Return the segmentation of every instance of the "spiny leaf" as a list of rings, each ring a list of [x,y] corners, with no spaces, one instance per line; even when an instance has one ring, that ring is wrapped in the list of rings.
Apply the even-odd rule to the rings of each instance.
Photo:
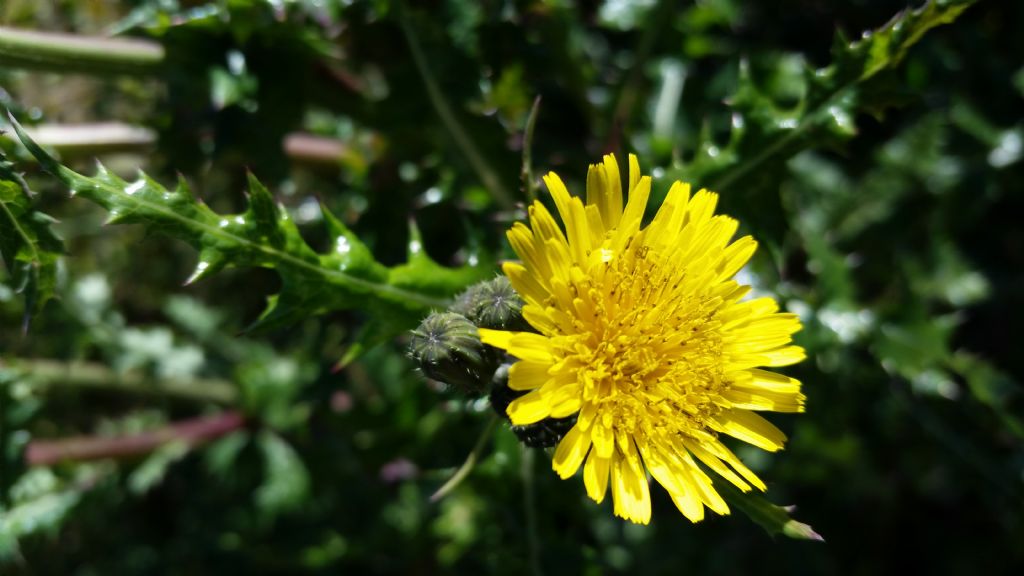
[[[12,117],[17,134],[44,168],[70,187],[73,193],[94,202],[109,211],[111,223],[134,223],[186,242],[199,252],[199,262],[189,283],[228,267],[261,267],[275,270],[282,279],[281,291],[269,299],[269,305],[253,327],[268,328],[286,325],[308,316],[336,310],[362,310],[391,335],[413,326],[432,309],[446,307],[449,296],[492,273],[490,263],[477,260],[475,265],[453,268],[444,267],[427,257],[416,234],[411,240],[409,262],[390,268],[376,261],[367,247],[337,219],[323,210],[332,242],[328,253],[318,254],[305,242],[285,209],[275,203],[269,191],[250,173],[248,209],[239,214],[221,216],[196,199],[183,179],[174,190],[169,190],[142,173],[135,181],[126,182],[100,165],[95,176],[84,176],[60,164],[29,138]]]
[[[729,504],[743,512],[752,520],[766,530],[770,535],[781,534],[794,539],[814,540],[823,542],[824,538],[813,530],[811,526],[791,518],[787,509],[773,504],[758,493],[752,492],[744,493],[727,481],[715,481],[715,488]]]
[[[752,174],[770,160],[788,158],[800,150],[817,143],[848,139],[857,133],[853,120],[857,112],[875,110],[883,102],[874,102],[866,83],[884,71],[894,69],[902,60],[908,49],[921,39],[924,34],[936,26],[953,22],[960,14],[978,0],[931,0],[919,9],[903,11],[878,30],[866,32],[859,41],[848,42],[842,34],[837,34],[833,49],[833,62],[823,69],[805,69],[806,91],[801,103],[790,109],[782,109],[754,83],[746,63],[741,63],[739,85],[730,103],[733,119],[729,142],[720,147],[705,133],[692,163],[677,168],[675,176],[721,191]]]
[[[0,253],[7,267],[14,289],[24,295],[25,303],[24,326],[26,330],[31,316],[41,311],[46,302],[54,295],[57,273],[57,262],[64,250],[63,243],[51,228],[54,219],[32,208],[31,191],[9,161],[0,152]]]

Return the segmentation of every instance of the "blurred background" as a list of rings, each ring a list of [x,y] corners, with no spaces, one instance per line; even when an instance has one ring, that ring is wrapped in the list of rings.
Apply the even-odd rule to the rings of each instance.
[[[1024,336],[1024,161],[1024,3],[937,1],[915,15],[900,1],[431,0],[3,0],[0,25],[23,29],[146,39],[119,56],[99,45],[99,56],[33,58],[0,30],[0,101],[69,166],[91,174],[96,157],[127,179],[140,167],[166,186],[182,174],[203,201],[220,214],[244,210],[247,169],[272,190],[314,249],[326,247],[321,202],[356,232],[386,266],[405,260],[412,218],[431,257],[447,265],[511,257],[502,235],[533,187],[522,179],[524,143],[536,175],[554,169],[580,194],[588,165],[606,152],[637,153],[660,198],[675,178],[721,192],[721,210],[738,218],[762,247],[740,277],[802,317],[809,360],[786,371],[804,381],[808,413],[770,417],[791,436],[787,450],[770,456],[751,448],[739,454],[769,485],[768,497],[825,537],[826,544],[769,535],[739,511],[692,526],[656,488],[651,526],[630,525],[587,498],[580,480],[557,480],[545,451],[524,449],[504,424],[484,443],[479,464],[459,487],[437,503],[427,500],[475,448],[491,409],[427,381],[407,360],[404,336],[374,347],[340,370],[336,368],[368,319],[362,312],[329,312],[270,329],[246,331],[281,284],[270,269],[232,269],[183,287],[197,261],[194,250],[140,225],[102,226],[108,214],[42,173],[26,151],[2,136],[0,146],[36,192],[35,208],[58,219],[49,262],[55,296],[23,327],[24,299],[9,275],[0,286],[0,574],[300,574],[606,573],[691,574],[1018,574],[1024,567]],[[524,130],[538,96],[532,141]]]

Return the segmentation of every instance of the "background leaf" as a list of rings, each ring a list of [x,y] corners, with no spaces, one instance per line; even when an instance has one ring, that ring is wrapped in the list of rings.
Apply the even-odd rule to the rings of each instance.
[[[0,253],[7,267],[13,289],[23,294],[25,301],[25,328],[32,315],[39,313],[54,294],[57,280],[58,261],[64,250],[62,242],[52,229],[53,219],[46,215],[33,209],[31,193],[26,183],[0,151]]]

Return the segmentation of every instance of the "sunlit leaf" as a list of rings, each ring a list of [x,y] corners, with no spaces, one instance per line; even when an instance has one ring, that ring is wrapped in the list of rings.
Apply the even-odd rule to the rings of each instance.
[[[241,214],[219,215],[196,199],[184,181],[170,191],[144,174],[131,182],[123,180],[100,165],[95,176],[84,176],[58,163],[15,124],[18,135],[43,167],[70,187],[73,193],[94,202],[110,212],[109,223],[136,224],[186,242],[199,252],[199,262],[188,282],[204,278],[227,267],[262,267],[275,270],[282,278],[281,292],[270,297],[268,306],[254,326],[268,328],[288,325],[308,316],[339,310],[362,310],[393,334],[413,326],[431,309],[444,307],[452,294],[493,272],[487,263],[448,269],[430,259],[416,234],[410,241],[408,262],[391,268],[375,260],[368,247],[336,218],[324,210],[332,247],[326,254],[317,254],[305,241],[287,212],[274,201],[269,191],[250,174],[248,208]]]
[[[875,31],[866,33],[858,40],[850,42],[841,34],[836,37],[832,52],[832,64],[822,69],[805,69],[806,85],[804,98],[793,108],[781,108],[755,82],[746,63],[741,66],[738,87],[730,102],[733,113],[730,137],[726,145],[719,145],[705,135],[692,162],[679,168],[680,177],[717,190],[724,190],[755,173],[771,161],[789,157],[802,149],[852,137],[857,132],[853,117],[860,112],[874,110],[885,103],[871,100],[875,96],[863,88],[868,81],[900,64],[909,48],[916,44],[926,32],[938,26],[952,22],[976,0],[934,0],[915,10],[906,10]]]

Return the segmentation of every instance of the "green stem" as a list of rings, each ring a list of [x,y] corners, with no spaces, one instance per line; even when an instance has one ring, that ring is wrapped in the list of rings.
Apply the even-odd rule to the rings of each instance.
[[[21,68],[47,70],[61,72],[78,72],[98,74],[127,74],[144,75],[157,73],[164,63],[165,51],[159,43],[140,39],[118,39],[80,36],[58,33],[31,31],[0,27],[0,65]]]
[[[400,24],[410,49],[414,62],[426,88],[428,96],[435,110],[460,150],[497,203],[504,209],[510,209],[515,206],[512,197],[503,185],[497,173],[486,161],[463,128],[439,87],[437,81],[428,65],[424,52],[403,8],[399,7],[398,13]]]
[[[478,439],[476,444],[462,465],[429,499],[432,502],[437,502],[443,498],[461,484],[473,469],[480,458],[498,422],[499,417],[493,413],[485,428]]]
[[[649,17],[637,46],[636,57],[621,88],[613,117],[611,129],[606,147],[610,151],[615,151],[619,146],[621,137],[632,113],[637,96],[639,85],[643,77],[645,63],[650,57],[656,41],[664,23],[668,20],[667,15],[669,10],[675,3],[668,0],[662,0],[649,12]]]
[[[534,176],[532,164],[532,145],[536,121],[538,116],[541,97],[538,95],[535,99],[525,127],[522,147],[523,151],[522,156],[522,166],[521,177],[525,194],[529,202],[532,203],[537,199],[537,184]]]
[[[215,379],[157,379],[135,372],[119,373],[101,364],[88,362],[68,362],[46,359],[13,359],[5,362],[5,366],[24,373],[26,381],[40,388],[48,390],[63,388],[71,388],[120,391],[144,395],[164,396],[223,404],[231,404],[237,400],[237,389],[231,382]]]
[[[146,127],[116,122],[104,122],[100,123],[66,124],[40,124],[25,128],[26,133],[39,144],[57,151],[63,157],[90,157],[95,155],[118,152],[139,152],[147,150],[155,144],[157,137],[155,131]]]
[[[721,192],[773,157],[817,124],[822,107],[819,107],[815,112],[803,118],[797,127],[778,138],[774,141],[760,149],[757,154],[745,162],[727,171],[721,176],[712,179],[707,185],[709,189]],[[823,107],[834,100],[835,97],[848,87],[844,86],[841,90],[836,92],[821,106]]]
[[[142,153],[153,147],[158,137],[153,130],[145,126],[115,122],[66,124],[50,123],[23,127],[27,135],[39,145],[55,151],[64,159],[87,157],[117,152]],[[348,150],[348,144],[340,139],[324,137],[301,132],[291,132],[286,134],[282,144],[287,157],[298,164],[314,167],[337,167]],[[13,137],[5,134],[0,137],[18,141]]]
[[[521,444],[521,477],[523,484],[524,504],[526,520],[526,530],[529,564],[533,576],[541,576],[542,572],[540,561],[540,542],[538,534],[536,500],[534,486],[534,470],[535,450]]]

